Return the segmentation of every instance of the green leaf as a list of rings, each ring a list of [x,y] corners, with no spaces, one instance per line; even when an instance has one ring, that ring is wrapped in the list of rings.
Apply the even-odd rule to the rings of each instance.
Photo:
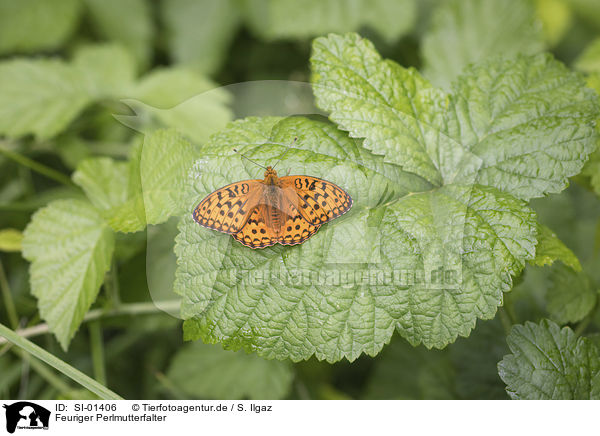
[[[344,32],[356,30],[363,26],[371,27],[383,36],[390,44],[412,29],[416,19],[416,2],[412,0],[377,0],[373,1],[357,0],[342,2],[334,0],[306,0],[301,2],[290,0],[246,0],[244,4],[246,17],[249,25],[253,32],[262,37],[268,39],[288,38],[303,39],[332,32]]]
[[[168,69],[155,69],[141,80],[132,92],[132,96],[141,100],[144,104],[132,101],[125,101],[134,107],[152,115],[162,125],[175,128],[193,140],[199,142],[205,142],[210,134],[214,133],[224,127],[232,119],[232,114],[228,106],[231,98],[228,92],[218,88],[216,84],[205,77],[190,69],[184,68],[170,68]]]
[[[195,148],[176,131],[172,130],[158,130],[153,134],[145,137],[140,163],[140,177],[143,200],[145,208],[146,219],[149,224],[157,224],[167,221],[170,216],[178,216],[190,210],[185,208],[186,194],[185,188],[187,187],[191,169],[198,152]]]
[[[541,21],[545,41],[550,46],[555,46],[562,40],[569,31],[573,23],[573,14],[567,3],[563,0],[534,0],[537,18]]]
[[[73,181],[82,188],[92,203],[97,207],[104,218],[115,231],[124,232],[134,232],[142,230],[146,225],[145,211],[141,192],[140,183],[139,162],[140,154],[139,152],[131,158],[130,162],[118,162],[110,158],[104,157],[86,159],[79,164],[73,176]]]
[[[534,256],[536,218],[524,203],[489,187],[452,185],[434,189],[420,177],[403,171],[368,151],[328,123],[299,117],[291,118],[251,118],[232,123],[229,128],[211,138],[193,172],[189,211],[208,193],[235,180],[258,177],[256,167],[230,152],[232,145],[260,163],[275,162],[295,135],[299,139],[280,164],[294,173],[323,177],[346,189],[355,200],[351,212],[318,230],[317,234],[299,246],[249,250],[227,236],[199,227],[189,214],[182,219],[175,249],[179,261],[174,290],[183,296],[184,337],[244,349],[269,358],[300,360],[313,356],[331,361],[356,359],[361,353],[376,355],[389,340],[395,328],[412,343],[440,348],[471,331],[477,318],[491,318],[511,285],[510,275],[522,270],[525,260]]]
[[[81,187],[94,206],[101,210],[106,210],[124,203],[127,199],[127,191],[122,187],[127,185],[128,173],[128,164],[125,162],[119,162],[107,157],[99,157],[82,160],[78,166],[72,177],[74,182]]]
[[[8,228],[0,230],[0,251],[9,252],[17,252],[21,251],[22,247],[22,240],[23,236],[21,231],[15,229]]]
[[[0,0],[0,54],[13,53],[25,53],[52,50],[61,46],[77,26],[81,9],[79,0],[57,0],[50,2],[43,0]]]
[[[540,196],[549,192],[559,192],[566,187],[568,177],[578,173],[588,155],[594,150],[597,136],[593,126],[598,113],[597,99],[578,76],[548,56],[522,57],[507,61],[494,60],[471,67],[455,82],[452,96],[434,88],[413,69],[405,69],[389,60],[382,60],[371,43],[354,34],[334,35],[314,40],[312,59],[313,80],[318,106],[330,112],[330,118],[352,136],[365,138],[364,146],[375,153],[385,155],[385,160],[399,165],[406,171],[414,172],[436,185],[455,183],[490,185],[524,199]]]
[[[59,60],[43,59],[32,60],[17,59],[0,62],[0,133],[12,137],[17,137],[31,133],[42,139],[51,137],[64,129],[81,111],[91,100],[91,96],[87,93],[85,79],[82,72]]]
[[[112,97],[117,98],[122,97],[128,93],[132,87],[135,76],[135,69],[134,60],[128,51],[119,45],[104,44],[106,45],[96,45],[86,46],[78,50],[73,60],[73,65],[84,73],[88,89],[89,94],[96,98]]]
[[[207,74],[215,73],[221,66],[227,55],[228,48],[236,34],[240,19],[238,7],[235,0],[223,0],[216,2],[209,0],[166,0],[161,3],[161,14],[168,36],[169,54],[174,62],[192,65],[201,72]]]
[[[91,46],[81,49],[70,64],[56,59],[17,59],[0,62],[0,133],[13,138],[33,133],[38,139],[44,139],[54,136],[66,128],[80,113],[86,106],[94,101],[109,97],[120,97],[129,90],[134,76],[133,62],[129,54],[119,46]]]
[[[547,308],[553,319],[561,324],[579,322],[595,307],[598,295],[597,291],[593,286],[589,277],[583,272],[576,273],[571,269],[560,265],[554,269],[551,277],[552,283],[552,287],[548,290],[547,299]]]
[[[118,42],[129,49],[134,54],[138,64],[144,67],[149,63],[152,53],[152,41],[154,26],[150,3],[145,0],[131,0],[124,2],[117,0],[85,0],[93,26],[102,37],[114,42]]]
[[[24,233],[23,243],[23,256],[31,262],[30,275],[32,294],[38,298],[38,307],[42,318],[46,321],[63,348],[67,348],[90,306],[94,302],[104,278],[105,273],[109,270],[114,246],[114,235],[93,206],[83,200],[57,200],[36,212]]]
[[[508,394],[514,399],[600,399],[600,357],[597,349],[589,339],[579,337],[568,327],[561,328],[552,321],[543,320],[538,324],[528,322],[523,325],[514,326],[507,339],[512,354],[506,355],[498,365],[499,375],[506,384]]]
[[[235,352],[224,350],[219,346],[202,344],[201,342],[186,345],[178,351],[170,365],[167,375],[176,387],[192,398],[230,400],[242,399],[261,400],[274,400],[286,398],[290,390],[293,374],[289,364],[284,362],[265,360],[255,355],[250,355],[241,351]]]
[[[544,225],[538,223],[538,237],[537,235],[538,244],[536,248],[536,257],[530,262],[533,264],[539,266],[551,265],[557,260],[559,260],[574,270],[580,272],[582,268],[578,258],[574,254],[557,236],[551,229]]]
[[[96,206],[113,229],[120,232],[134,232],[144,229],[147,224],[158,224],[166,221],[169,217],[181,214],[184,201],[184,187],[197,152],[190,143],[174,130],[158,130],[146,136],[143,145],[135,147],[129,162],[119,162],[107,157],[92,158],[85,160],[78,165],[77,170],[73,175],[73,181],[83,188],[90,201]]]
[[[544,48],[542,29],[535,15],[533,2],[525,0],[484,1],[476,0],[452,0],[439,3],[433,13],[430,28],[424,36],[422,44],[422,53],[425,75],[438,85],[447,88],[468,64],[500,55],[508,58],[520,53],[533,54],[541,52]]]
[[[577,58],[574,63],[574,66],[576,69],[585,73],[600,73],[600,38],[597,38],[590,43],[589,43],[581,54]]]

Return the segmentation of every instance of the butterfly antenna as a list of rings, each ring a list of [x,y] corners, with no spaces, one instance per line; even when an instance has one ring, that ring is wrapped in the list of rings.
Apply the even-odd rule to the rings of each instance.
[[[281,161],[285,155],[292,147],[296,142],[298,138],[296,136],[293,141],[290,145],[282,155],[279,160],[275,163],[272,168],[274,169]]]
[[[266,167],[263,166],[251,159],[246,156],[238,151],[237,149],[233,149],[233,151],[237,153],[242,157],[253,163],[258,166],[266,170]]]

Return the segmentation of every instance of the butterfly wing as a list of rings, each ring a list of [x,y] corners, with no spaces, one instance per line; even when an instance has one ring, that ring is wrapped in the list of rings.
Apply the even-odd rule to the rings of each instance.
[[[240,231],[232,235],[234,239],[235,239],[244,245],[253,248],[264,248],[276,244],[278,241],[278,235],[268,226],[266,217],[268,216],[267,206],[263,203],[255,207],[252,211],[247,221]]]
[[[258,203],[262,195],[264,185],[261,180],[247,180],[238,182],[228,185],[213,192],[203,199],[193,211],[193,217],[197,223],[207,228],[230,234],[234,234],[240,231],[246,224],[251,213]]]
[[[278,209],[269,207],[267,204],[259,204],[252,212],[244,227],[237,233],[232,235],[234,239],[246,246],[253,248],[264,248],[279,243],[283,245],[293,245],[302,243],[316,232],[320,226],[310,225],[293,207],[286,210],[293,215],[289,215]],[[274,220],[281,223],[278,228],[269,223],[269,219],[273,220],[274,213],[281,215]]]
[[[352,206],[352,198],[343,189],[331,182],[321,179],[313,177],[301,175],[295,176],[285,176],[280,178],[280,184],[283,194],[287,200],[294,206],[305,221],[313,226],[319,226],[329,221],[346,213]]]
[[[278,242],[284,245],[294,245],[302,243],[316,233],[320,226],[311,224],[307,221],[298,213],[294,216],[288,216],[286,221],[279,235]]]

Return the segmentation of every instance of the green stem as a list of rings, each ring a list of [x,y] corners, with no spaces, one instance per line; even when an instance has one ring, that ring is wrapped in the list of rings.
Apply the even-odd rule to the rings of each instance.
[[[79,384],[97,395],[102,399],[109,400],[123,399],[118,395],[80,371],[48,352],[32,342],[18,335],[18,334],[2,324],[0,324],[0,336],[4,337],[15,345],[21,348],[26,352],[49,365]]]
[[[103,338],[100,320],[97,320],[89,323],[90,341],[94,378],[100,383],[106,386],[106,379],[105,362]]]
[[[14,302],[9,284],[3,268],[2,262],[0,260],[0,287],[3,297],[7,314],[11,327],[14,329],[18,328],[18,316]]]
[[[82,322],[88,322],[103,318],[125,315],[137,315],[159,313],[165,310],[177,309],[181,306],[179,300],[161,302],[161,310],[153,303],[135,303],[123,304],[118,308],[109,310],[103,309],[95,309],[88,312],[85,316]],[[15,331],[19,336],[25,338],[37,336],[49,333],[49,327],[45,322],[38,325]],[[0,336],[0,345],[8,341]]]
[[[77,186],[71,181],[71,179],[60,172],[53,169],[20,154],[0,146],[0,154],[13,161],[62,184],[73,187]]]

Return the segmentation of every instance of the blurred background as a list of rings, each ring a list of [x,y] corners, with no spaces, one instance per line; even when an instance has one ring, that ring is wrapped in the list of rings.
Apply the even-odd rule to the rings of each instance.
[[[303,82],[310,82],[310,55],[312,38],[332,32],[356,31],[373,42],[380,53],[406,67],[415,67],[437,86],[447,89],[466,65],[492,56],[549,51],[566,65],[586,75],[590,86],[600,87],[600,2],[596,0],[86,0],[0,0],[0,291],[0,323],[22,329],[43,324],[29,286],[29,263],[22,257],[20,241],[32,214],[52,200],[82,195],[69,178],[82,160],[97,155],[125,161],[146,127],[172,126],[198,144],[238,116],[312,112],[312,95]],[[495,366],[507,351],[503,328],[496,320],[480,323],[472,335],[438,352],[412,347],[397,337],[377,358],[363,357],[352,363],[275,362],[198,343],[184,344],[179,320],[157,310],[145,309],[115,316],[88,317],[65,352],[46,328],[28,335],[34,342],[127,398],[295,398],[299,399],[388,398],[507,398]],[[598,260],[587,241],[594,240],[600,208],[596,196],[589,191],[591,180],[589,171],[566,194],[533,202],[541,217],[590,266]],[[0,342],[0,398],[91,398],[91,394],[67,378],[6,343]],[[115,264],[93,308],[95,315],[111,304],[111,292],[118,289],[123,304],[150,303],[146,266],[159,270],[160,258],[148,261],[147,243],[151,230],[117,235]],[[545,272],[528,269],[514,293],[515,307],[533,321],[544,314],[543,295],[548,285]],[[284,82],[238,86],[245,81],[280,80]],[[116,120],[114,114],[136,117]]]

